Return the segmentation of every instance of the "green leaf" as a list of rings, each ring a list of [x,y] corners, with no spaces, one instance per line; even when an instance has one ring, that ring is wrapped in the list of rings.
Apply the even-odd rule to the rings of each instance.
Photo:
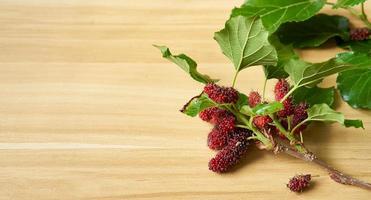
[[[240,8],[235,8],[232,12],[232,16],[236,16],[241,15],[248,16],[259,15],[264,25],[270,33],[275,32],[280,25],[286,22],[299,21],[303,21],[310,18],[318,12],[325,4],[327,0],[249,0]]]
[[[371,109],[371,67],[369,68],[364,68],[347,71],[340,74],[337,78],[337,86],[344,101],[354,108],[358,108]]]
[[[352,67],[358,69],[361,68],[367,68],[371,66],[371,55],[368,55],[364,53],[352,52],[347,52],[343,53],[340,53],[336,55],[336,59],[340,62],[352,64],[354,66]]]
[[[338,0],[336,4],[335,3],[334,8],[347,7],[353,6],[357,5],[366,1],[367,0]]]
[[[269,65],[264,66],[264,72],[267,79],[271,79],[274,78],[279,79],[286,78],[289,76],[285,70],[284,71],[284,66],[290,59],[295,58],[299,58],[298,56],[291,45],[286,45],[282,44],[276,34],[272,34],[269,38],[270,43],[274,46],[276,50],[278,55],[278,59],[277,66]]]
[[[268,33],[263,26],[260,19],[256,17],[248,18],[244,16],[236,16],[238,17],[233,17],[226,22],[224,29],[220,31],[215,33],[214,39],[218,42],[223,52],[233,63],[236,70],[239,71],[248,67],[258,65],[276,65],[277,59],[277,54],[273,46],[269,44],[268,39]]]
[[[351,64],[342,62],[334,58],[327,61],[320,63],[309,63],[302,60],[296,59],[291,59],[285,66],[285,70],[290,76],[291,80],[295,83],[295,87],[310,86],[316,85],[320,82],[326,77],[337,73],[343,71],[351,69]]]
[[[314,88],[303,87],[296,89],[293,95],[293,99],[295,103],[305,102],[311,106],[315,105],[316,104],[320,104],[324,103],[330,106],[331,107],[333,106],[334,100],[335,89],[334,87],[328,88],[312,87]]]
[[[349,52],[345,53],[337,54],[337,59],[342,62],[353,64],[355,69],[343,72],[341,72],[337,78],[337,86],[344,101],[354,108],[358,108],[371,109],[371,55],[364,54],[360,53]]]
[[[345,119],[344,122],[345,127],[349,127],[362,128],[364,129],[364,126],[362,120],[353,120]]]
[[[344,116],[342,113],[338,112],[337,112],[332,109],[326,104],[317,104],[307,109],[308,117],[305,121],[313,121],[332,122],[337,122],[341,124],[344,124]]]
[[[236,105],[237,109],[240,110],[243,106],[248,105],[248,98],[245,94],[241,93],[239,93],[239,98],[235,105]]]
[[[253,113],[257,115],[267,115],[275,113],[283,109],[283,104],[279,102],[271,102],[273,103],[265,104],[260,104],[256,106],[252,109]]]
[[[359,53],[363,53],[371,55],[371,39],[367,40],[361,41],[351,41],[343,43],[340,44],[341,47],[350,49],[351,51]]]
[[[256,114],[254,113],[252,108],[248,105],[245,105],[241,107],[240,110],[241,113],[246,115],[249,116],[255,116]]]
[[[363,125],[362,121],[358,120],[345,120],[343,114],[332,109],[326,104],[317,104],[307,109],[308,117],[305,121],[306,122],[311,121],[332,122],[337,122],[345,126],[346,127],[353,127],[357,128],[362,127],[363,129]]]
[[[207,83],[216,82],[217,80],[212,79],[208,76],[207,75],[201,74],[197,71],[197,64],[194,60],[187,56],[183,54],[177,55],[172,55],[168,47],[164,46],[160,46],[154,45],[154,47],[158,48],[161,52],[163,57],[176,64],[182,69],[186,72],[195,80],[202,83]]]
[[[328,40],[337,36],[346,41],[349,37],[349,20],[345,17],[336,15],[332,16],[324,14],[319,14],[305,21],[299,22],[291,22],[283,24],[278,30],[277,33],[282,43],[287,44],[292,44],[295,48],[316,47],[322,44]]]
[[[200,112],[210,107],[212,107],[216,106],[214,102],[208,98],[206,94],[201,93],[201,94],[192,98],[181,110],[181,112],[189,116],[193,117],[197,116]]]

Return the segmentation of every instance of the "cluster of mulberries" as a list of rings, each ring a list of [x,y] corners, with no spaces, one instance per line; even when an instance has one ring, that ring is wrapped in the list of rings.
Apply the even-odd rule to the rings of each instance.
[[[219,86],[213,83],[209,83],[204,87],[204,91],[209,97],[211,99],[215,102],[221,104],[232,103],[236,103],[238,99],[239,96],[238,91],[231,87],[225,87]]]
[[[367,28],[355,28],[357,29],[352,29],[350,32],[350,39],[356,41],[360,41],[369,39],[369,37],[371,34],[371,30],[370,30]]]
[[[236,128],[231,132],[229,140],[227,145],[220,151],[216,154],[216,156],[209,161],[209,169],[215,172],[219,173],[223,173],[228,171],[238,163],[246,152],[249,144],[246,138],[250,136],[251,134],[252,133],[243,129]]]
[[[202,120],[210,123],[214,125],[214,127],[209,134],[207,139],[207,143],[210,149],[215,150],[219,150],[215,157],[210,160],[209,165],[209,169],[220,174],[226,172],[238,163],[241,158],[246,152],[248,144],[247,139],[252,134],[247,130],[235,127],[235,116],[231,112],[215,107],[208,108],[200,112],[199,116]],[[208,96],[211,99],[217,103],[221,104],[228,103],[236,103],[240,94],[233,88],[227,87],[222,87],[212,83],[205,86],[204,91]]]
[[[311,175],[309,174],[305,175],[297,175],[290,179],[288,184],[287,185],[287,186],[291,191],[296,192],[301,192],[310,185],[311,177]]]
[[[292,117],[290,127],[294,127],[298,124],[300,123],[308,117],[307,113],[308,105],[304,102],[302,102],[296,105],[294,103],[292,97],[287,97],[283,102],[283,104],[284,108],[280,111],[277,114],[283,126],[288,127],[287,119],[288,117]],[[284,79],[281,79],[276,83],[274,91],[275,95],[275,99],[278,101],[282,100],[289,91],[290,90],[290,86],[288,82]],[[300,133],[302,131],[306,128],[305,124],[295,130],[296,133]]]
[[[269,125],[272,123],[272,119],[268,116],[255,116],[253,120],[253,124],[260,130],[264,132],[270,132],[270,130],[273,130],[273,126]],[[262,103],[260,94],[258,92],[254,91],[251,91],[249,95],[249,104],[252,108],[256,106],[257,105]]]

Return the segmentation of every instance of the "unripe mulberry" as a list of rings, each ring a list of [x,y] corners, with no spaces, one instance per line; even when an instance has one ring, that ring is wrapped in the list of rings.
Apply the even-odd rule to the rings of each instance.
[[[249,98],[249,105],[250,107],[254,107],[259,104],[261,103],[261,98],[260,94],[256,91],[252,91],[251,93],[250,91]]]
[[[240,134],[236,134],[239,136],[236,136],[230,140],[227,146],[217,153],[217,155],[209,161],[209,169],[212,171],[219,173],[223,173],[228,171],[229,170],[238,163],[244,154],[246,153],[248,145],[248,141],[243,137],[242,138]]]
[[[230,135],[231,134],[220,131],[217,127],[214,127],[210,133],[209,132],[207,143],[209,148],[213,150],[219,150],[227,146],[229,137]]]
[[[274,89],[275,97],[276,101],[279,101],[289,92],[290,88],[290,84],[284,79],[280,79],[276,84]]]
[[[265,129],[270,125],[268,124],[272,123],[272,119],[268,116],[256,116],[255,118],[254,116],[253,123],[257,128],[261,130]]]
[[[204,91],[209,97],[211,99],[215,102],[220,104],[231,103],[236,103],[239,97],[238,91],[231,87],[225,87],[219,86],[213,83],[209,83],[204,87]]]
[[[350,36],[351,40],[358,41],[360,41],[368,39],[371,34],[371,31],[367,28],[355,28],[357,29],[352,29],[350,32]]]
[[[289,184],[288,182],[287,186],[291,191],[296,192],[301,192],[310,185],[311,177],[311,175],[309,174],[305,175],[297,175],[289,180]]]

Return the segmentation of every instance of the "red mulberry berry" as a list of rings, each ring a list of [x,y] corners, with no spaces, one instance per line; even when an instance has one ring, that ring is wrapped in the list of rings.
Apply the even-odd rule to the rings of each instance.
[[[310,185],[311,177],[311,175],[309,174],[305,175],[298,175],[290,179],[288,184],[287,185],[287,186],[291,191],[296,192],[301,192]]]
[[[235,128],[235,117],[231,114],[228,112],[226,112],[223,117],[222,115],[219,120],[217,125],[218,129],[222,132],[227,133],[231,131]]]
[[[242,140],[242,141],[237,138],[232,138],[231,140],[225,148],[217,153],[217,155],[209,161],[209,169],[212,171],[219,173],[223,173],[228,171],[229,170],[238,163],[247,150],[248,144],[247,140]]]
[[[253,122],[256,127],[261,130],[266,129],[269,125],[269,123],[272,123],[272,119],[268,116],[256,116],[255,118],[254,116]]]
[[[292,98],[288,97],[290,98],[287,98],[287,99],[283,101],[283,108],[284,106],[283,110],[280,110],[277,114],[278,116],[282,118],[286,118],[288,116],[292,115],[294,112],[294,106],[292,102]]]
[[[290,90],[290,86],[288,82],[284,79],[281,79],[276,83],[274,91],[275,95],[275,97],[276,101],[280,101],[289,91]]]
[[[365,28],[359,28],[355,29],[352,29],[350,32],[350,36],[351,40],[358,41],[360,41],[368,39],[371,34],[371,31],[369,29]]]
[[[223,112],[223,110],[219,108],[215,107],[210,107],[212,108],[208,108],[199,113],[199,117],[204,121],[209,122],[213,124],[214,124],[218,121],[218,117],[220,112]]]
[[[213,83],[209,83],[204,87],[204,91],[209,97],[211,99],[215,102],[220,104],[227,103],[236,103],[239,97],[238,91],[231,87],[222,87],[217,85]]]
[[[246,129],[240,128],[235,128],[230,134],[231,141],[232,140],[236,140],[241,141],[241,142],[246,140],[246,139],[252,135],[252,131]]]
[[[308,105],[305,103],[301,103],[295,107],[292,123],[292,127],[294,127],[303,121],[308,117],[307,111]],[[303,125],[301,126],[295,130],[296,133],[300,133],[302,131],[306,128],[306,125]]]
[[[250,107],[254,107],[259,104],[261,103],[261,97],[259,93],[255,91],[251,91],[253,92],[250,92],[249,97],[249,105]]]
[[[229,137],[229,135],[231,134],[220,131],[217,127],[214,127],[210,133],[209,132],[207,143],[208,143],[208,147],[213,150],[219,150],[227,146]]]

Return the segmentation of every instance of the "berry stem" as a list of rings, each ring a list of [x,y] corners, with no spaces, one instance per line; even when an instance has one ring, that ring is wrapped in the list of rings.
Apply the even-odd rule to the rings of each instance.
[[[307,122],[307,120],[304,120],[298,124],[291,130],[291,134],[295,133],[295,130]]]
[[[292,143],[297,150],[298,151],[302,153],[306,153],[307,151],[303,146],[294,136],[294,135],[286,130],[274,115],[270,115],[271,119],[272,118],[274,125],[278,128],[280,132],[284,134],[287,139],[289,139],[291,145]]]
[[[302,160],[309,162],[311,162],[321,167],[327,171],[331,179],[335,181],[336,182],[347,185],[351,185],[359,187],[364,189],[371,190],[371,184],[352,177],[341,172],[337,170],[318,158],[311,152],[301,153],[294,150],[288,147],[283,144],[279,144],[279,151],[283,152],[289,155]]]
[[[273,145],[269,138],[265,137],[264,134],[263,134],[252,125],[251,126],[250,120],[245,117],[244,115],[230,107],[231,106],[225,106],[225,108],[234,114],[238,121],[244,124],[245,125],[237,125],[238,127],[247,129],[253,131],[257,140],[261,141],[267,149],[268,150],[272,149],[273,147]]]

